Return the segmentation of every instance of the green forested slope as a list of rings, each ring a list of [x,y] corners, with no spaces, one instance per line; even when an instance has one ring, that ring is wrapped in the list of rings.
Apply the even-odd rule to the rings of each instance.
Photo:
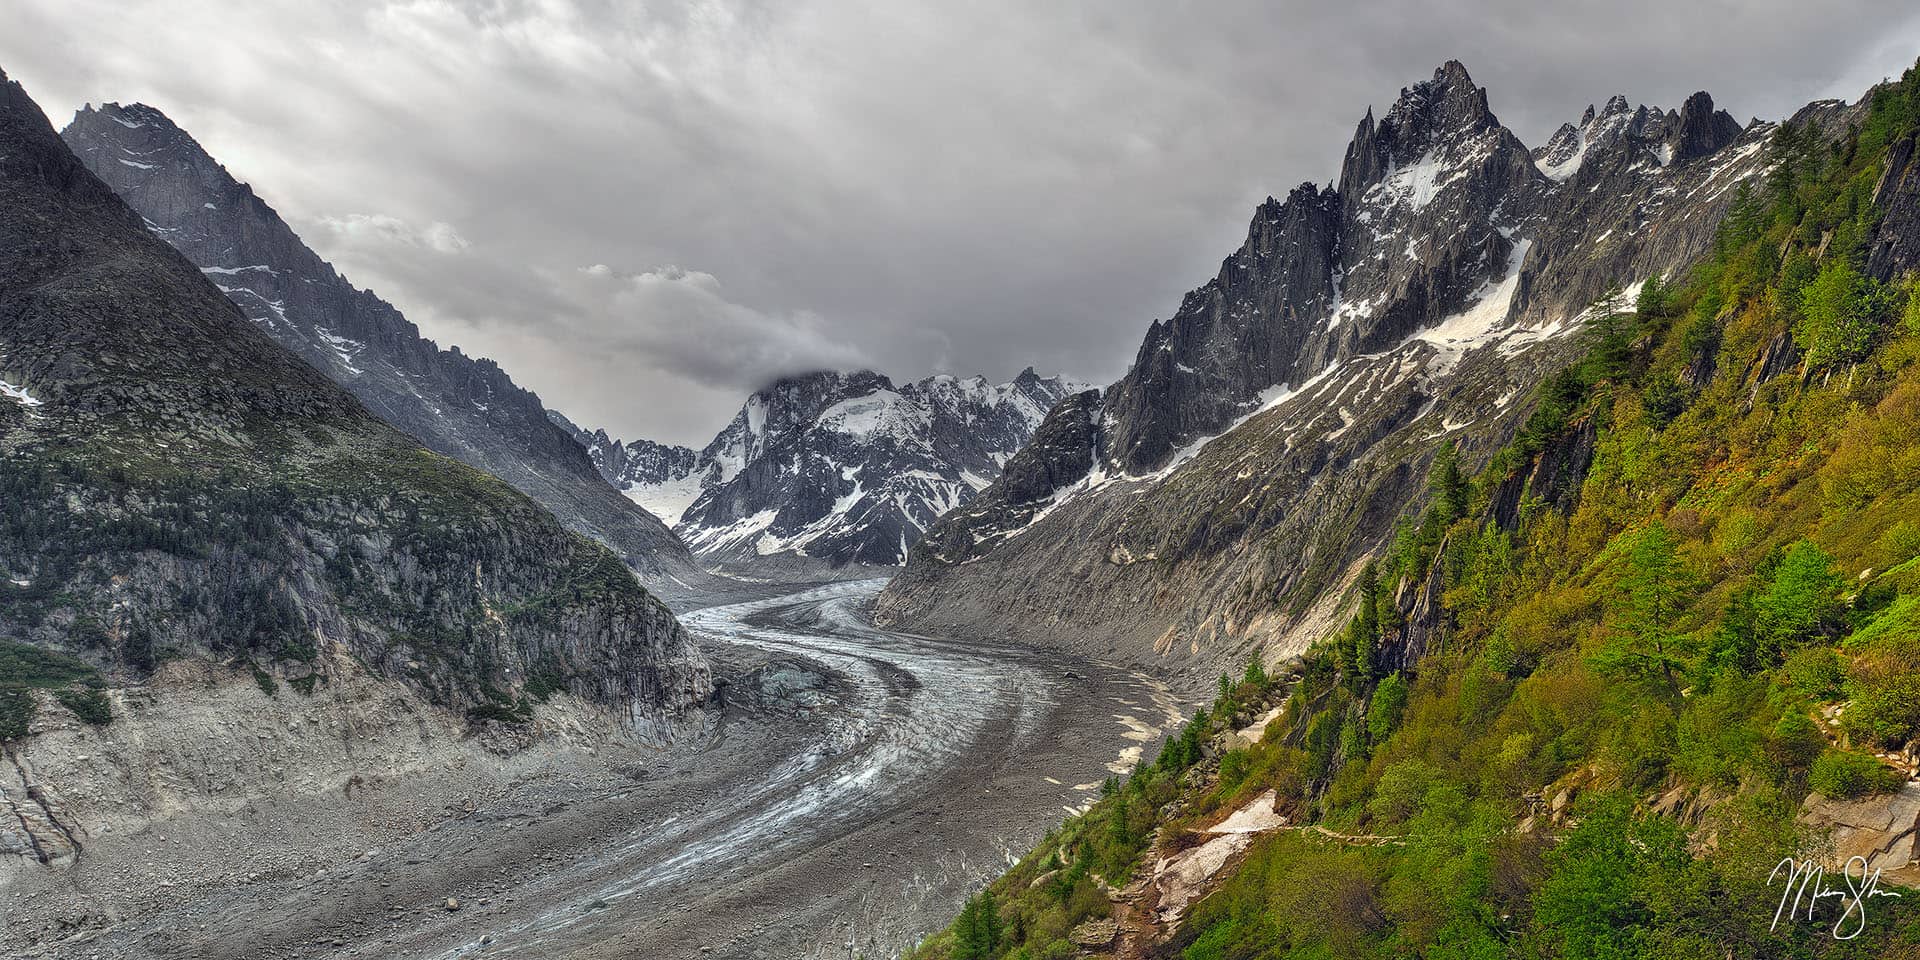
[[[1920,70],[1876,91],[1862,124],[1836,143],[1788,125],[1776,135],[1769,181],[1738,198],[1711,256],[1688,276],[1647,286],[1634,312],[1596,322],[1586,359],[1542,385],[1528,426],[1471,477],[1448,455],[1435,468],[1429,502],[1357,587],[1352,625],[1308,654],[1282,714],[1261,744],[1220,752],[1210,736],[1254,715],[1271,687],[1256,668],[1148,765],[1068,823],[920,952],[929,957],[1071,957],[1068,930],[1113,909],[1100,881],[1119,887],[1186,842],[1183,822],[1206,822],[1272,788],[1293,823],[1394,840],[1374,847],[1288,829],[1266,835],[1158,953],[1191,958],[1338,957],[1875,957],[1920,955],[1920,894],[1870,900],[1866,931],[1846,941],[1829,933],[1839,907],[1822,907],[1824,922],[1772,925],[1781,887],[1766,880],[1783,856],[1819,856],[1825,835],[1799,818],[1806,796],[1867,797],[1907,782],[1899,755],[1920,729],[1920,281],[1872,252],[1888,245],[1884,172],[1920,128]],[[1551,495],[1570,473],[1578,496]]]

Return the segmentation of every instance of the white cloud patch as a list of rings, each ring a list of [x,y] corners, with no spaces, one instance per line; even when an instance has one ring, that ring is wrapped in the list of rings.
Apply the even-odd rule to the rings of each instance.
[[[460,254],[472,245],[451,224],[435,221],[420,227],[390,215],[354,213],[343,216],[322,216],[313,221],[331,237],[310,237],[308,242],[331,243],[355,249],[397,247],[428,251],[445,255]]]

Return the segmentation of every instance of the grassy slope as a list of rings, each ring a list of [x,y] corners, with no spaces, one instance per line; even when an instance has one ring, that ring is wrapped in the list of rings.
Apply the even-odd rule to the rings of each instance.
[[[1887,146],[1920,126],[1920,71],[1878,93],[1868,122],[1843,144],[1782,137],[1772,182],[1735,207],[1714,255],[1679,286],[1643,297],[1638,312],[1600,324],[1589,358],[1543,387],[1529,427],[1476,479],[1437,474],[1433,501],[1386,557],[1352,627],[1313,650],[1270,741],[1188,769],[1204,733],[1246,718],[1262,687],[1243,683],[1161,758],[1065,826],[994,887],[1000,928],[983,952],[979,909],[921,949],[922,957],[1072,956],[1063,938],[1074,923],[1109,909],[1091,874],[1119,883],[1138,867],[1149,829],[1223,811],[1273,787],[1291,816],[1348,832],[1405,836],[1404,846],[1352,848],[1289,832],[1266,837],[1224,887],[1193,910],[1171,952],[1190,958],[1323,957],[1882,957],[1920,952],[1920,897],[1874,900],[1864,936],[1836,942],[1816,923],[1769,931],[1779,890],[1764,881],[1781,856],[1816,852],[1822,840],[1794,820],[1807,793],[1868,794],[1904,780],[1866,752],[1902,745],[1920,732],[1920,358],[1920,283],[1868,281],[1855,271],[1877,218],[1870,201]],[[1596,452],[1577,506],[1566,515],[1524,501],[1512,531],[1488,520],[1495,491],[1542,450],[1592,425]],[[1405,635],[1395,589],[1437,572],[1445,588],[1444,629],[1411,678],[1382,677],[1370,666]],[[1785,331],[1801,346],[1800,362],[1756,387],[1759,360]],[[1562,816],[1544,816],[1542,802],[1574,797]]]

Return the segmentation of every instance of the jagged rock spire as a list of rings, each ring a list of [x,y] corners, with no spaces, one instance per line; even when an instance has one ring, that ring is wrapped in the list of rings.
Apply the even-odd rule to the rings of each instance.
[[[1675,162],[1687,160],[1713,153],[1739,137],[1742,127],[1728,112],[1715,109],[1712,97],[1705,91],[1693,93],[1684,103],[1675,120],[1668,141],[1672,147],[1671,158]]]

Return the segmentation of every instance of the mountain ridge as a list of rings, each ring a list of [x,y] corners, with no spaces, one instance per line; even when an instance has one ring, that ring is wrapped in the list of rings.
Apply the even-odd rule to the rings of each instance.
[[[494,477],[427,450],[382,421],[325,375],[272,340],[68,148],[17,82],[0,85],[0,380],[0,483],[10,507],[0,527],[0,567],[7,572],[0,622],[9,636],[39,650],[61,651],[135,681],[174,657],[247,664],[259,675],[310,685],[361,672],[408,686],[428,701],[479,720],[529,718],[535,701],[564,691],[605,709],[639,733],[664,734],[711,690],[709,667],[671,614],[605,547],[563,528],[547,511]]]
[[[1075,387],[1059,377],[1042,378],[1029,366],[1010,382],[990,385],[984,378],[935,375],[901,385],[872,370],[806,372],[783,377],[752,393],[735,416],[703,450],[612,440],[602,431],[588,432],[555,415],[587,449],[610,483],[673,520],[676,530],[702,558],[718,564],[755,564],[777,556],[824,563],[832,568],[897,564],[928,525],[984,488],[1043,418],[1046,410]]]
[[[1245,242],[1206,283],[1185,296],[1172,318],[1149,323],[1134,365],[1096,403],[1063,408],[1050,446],[1017,454],[1005,480],[930,529],[876,607],[886,622],[912,628],[951,623],[1186,669],[1240,655],[1250,643],[1276,654],[1298,650],[1335,620],[1341,599],[1325,587],[1348,581],[1424,492],[1425,467],[1445,440],[1473,465],[1525,422],[1531,390],[1577,349],[1575,331],[1631,298],[1648,277],[1668,276],[1703,253],[1738,184],[1760,174],[1769,124],[1740,129],[1703,94],[1676,110],[1610,108],[1586,119],[1592,141],[1536,155],[1500,124],[1462,66],[1451,61],[1402,94],[1377,122],[1370,108],[1349,143],[1334,189],[1305,184],[1256,208]],[[1811,106],[1809,119],[1843,126],[1850,107]]]
[[[487,357],[468,357],[457,346],[441,347],[386,301],[354,286],[306,244],[249,185],[236,180],[188,134],[156,107],[107,103],[79,110],[61,135],[88,166],[143,215],[151,231],[182,251],[265,332],[347,388],[379,416],[434,450],[499,476],[542,503],[576,529],[611,545],[651,582],[669,588],[699,583],[702,577],[685,548],[666,526],[606,485],[569,435],[547,420],[544,404]]]

